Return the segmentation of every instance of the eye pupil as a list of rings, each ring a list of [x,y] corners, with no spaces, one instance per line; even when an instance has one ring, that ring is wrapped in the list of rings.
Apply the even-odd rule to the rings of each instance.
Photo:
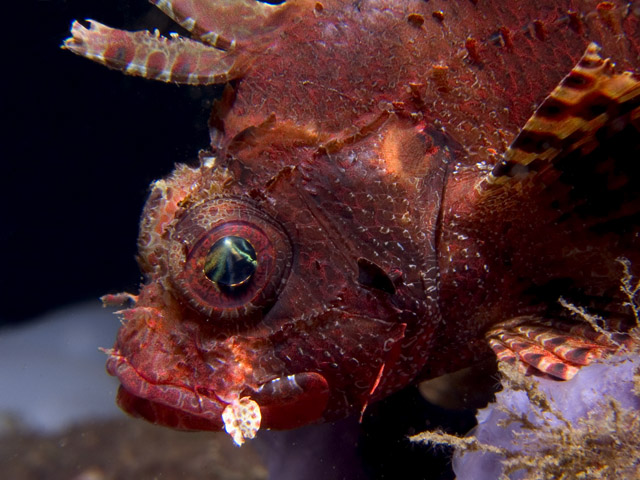
[[[244,238],[236,236],[225,236],[216,241],[207,254],[203,270],[207,278],[221,287],[229,289],[233,289],[241,286],[247,282],[252,276],[256,270],[257,266],[257,256],[255,250],[249,241]]]

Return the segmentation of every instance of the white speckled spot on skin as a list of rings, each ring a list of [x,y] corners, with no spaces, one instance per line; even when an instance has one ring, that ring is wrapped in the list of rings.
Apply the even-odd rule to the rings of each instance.
[[[235,444],[239,446],[243,444],[245,440],[254,438],[260,427],[261,419],[261,414],[259,405],[248,397],[244,397],[226,406],[222,414],[222,418],[225,426],[225,431],[232,437]]]

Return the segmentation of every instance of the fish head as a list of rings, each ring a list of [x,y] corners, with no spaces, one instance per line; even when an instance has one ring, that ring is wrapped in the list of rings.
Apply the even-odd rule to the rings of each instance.
[[[263,428],[283,429],[338,418],[364,409],[369,402],[405,386],[419,370],[425,354],[413,361],[401,360],[408,329],[415,333],[426,314],[425,272],[417,267],[428,251],[429,235],[407,219],[415,213],[407,197],[388,184],[385,166],[371,164],[377,157],[372,145],[359,145],[330,154],[315,145],[276,147],[272,142],[249,148],[246,143],[224,158],[202,157],[200,167],[179,166],[171,177],[154,183],[142,217],[138,258],[146,279],[134,306],[123,312],[124,321],[108,363],[108,371],[122,382],[118,403],[128,412],[175,428],[217,430],[223,427],[222,412],[240,399],[249,398],[260,408]],[[420,338],[429,339],[430,327],[421,329]],[[411,349],[422,343],[412,340]],[[280,161],[272,158],[278,149]]]

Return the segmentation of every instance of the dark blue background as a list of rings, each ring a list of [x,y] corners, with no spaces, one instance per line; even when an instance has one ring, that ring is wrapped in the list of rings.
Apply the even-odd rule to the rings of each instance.
[[[92,18],[111,26],[133,30],[158,27],[162,32],[178,31],[179,27],[144,0],[135,1],[39,0],[19,3],[5,12],[2,108],[4,121],[2,146],[0,251],[2,255],[0,274],[0,325],[24,320],[61,305],[125,289],[136,291],[140,278],[135,260],[138,220],[151,181],[169,174],[176,162],[194,162],[199,150],[208,146],[207,118],[211,101],[220,87],[195,88],[161,83],[126,76],[60,49],[74,19]]]

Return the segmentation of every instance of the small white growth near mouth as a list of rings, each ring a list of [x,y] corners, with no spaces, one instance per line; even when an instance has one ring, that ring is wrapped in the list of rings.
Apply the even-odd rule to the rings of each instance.
[[[226,406],[222,414],[222,418],[225,426],[225,431],[232,437],[235,444],[239,446],[243,444],[245,440],[254,438],[260,427],[261,419],[261,414],[259,405],[248,397],[244,397]]]

